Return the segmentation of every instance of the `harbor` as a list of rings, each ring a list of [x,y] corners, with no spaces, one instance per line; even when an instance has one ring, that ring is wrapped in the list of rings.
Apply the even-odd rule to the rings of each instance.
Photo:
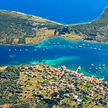
[[[0,55],[1,59],[0,64],[1,66],[6,65],[12,65],[29,64],[34,65],[38,63],[42,63],[57,67],[60,67],[64,65],[69,69],[75,70],[79,67],[77,66],[81,66],[81,68],[80,72],[83,72],[85,75],[90,76],[94,75],[95,76],[99,78],[105,78],[105,80],[108,80],[108,72],[107,74],[108,68],[108,61],[107,63],[108,57],[108,46],[107,44],[97,43],[92,43],[80,41],[76,41],[66,40],[62,38],[58,37],[56,38],[54,38],[47,40],[40,44],[36,45],[32,44],[34,45],[15,46],[0,46],[0,48],[2,51]]]

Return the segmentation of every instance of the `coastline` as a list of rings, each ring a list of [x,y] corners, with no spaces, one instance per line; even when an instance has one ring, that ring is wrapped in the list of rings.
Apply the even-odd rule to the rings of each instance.
[[[35,15],[25,13],[16,11],[8,10],[0,9],[0,10],[5,11],[14,12],[21,15],[26,15],[39,18],[46,20],[44,21],[49,21],[56,24],[63,25],[64,25],[64,24],[54,21],[50,20],[46,18]]]
[[[100,80],[107,81],[103,79],[105,78],[100,78],[93,75],[86,75],[82,72],[76,72],[75,70],[66,68],[68,70],[74,71],[76,74],[82,74],[86,77],[90,78],[94,78]],[[36,64],[24,64],[25,67],[26,66],[30,66],[41,65],[45,65],[52,66],[44,63],[38,63]],[[7,66],[14,66],[12,65],[2,65],[4,66],[0,66],[0,70],[1,69],[7,68]],[[58,69],[62,67],[59,67],[51,66]],[[13,65],[16,66],[22,66],[23,64],[19,64],[21,65]],[[65,67],[66,67],[66,66],[65,65]]]
[[[16,11],[8,10],[0,9],[0,10],[12,12],[16,12],[18,14],[25,15],[29,15],[34,17],[38,17],[43,19],[47,21],[49,21],[53,23],[55,23],[61,25],[68,26],[75,25],[88,24],[89,24],[99,19],[100,17],[101,19],[101,17],[104,13],[105,11],[108,7],[105,7],[102,11],[99,16],[98,16],[93,20],[85,22],[81,22],[80,24],[80,22],[75,24],[66,24],[55,21],[42,17],[36,15],[30,14],[25,13]]]
[[[15,12],[22,15],[29,15],[34,17],[38,17],[43,19],[47,21],[51,21],[50,22],[62,25],[66,26],[77,25],[85,24],[89,24],[95,21],[96,20],[98,20],[103,14],[108,7],[104,7],[104,8],[100,14],[101,15],[99,15],[93,20],[85,22],[81,22],[80,24],[80,22],[75,24],[71,24],[70,22],[70,24],[66,24],[55,21],[42,17],[41,17],[37,15],[29,14],[21,12],[9,10],[0,9],[0,10],[12,12]]]
[[[57,37],[54,36],[49,38],[39,40],[35,42],[31,43],[26,43],[28,44],[24,43],[26,44],[12,44],[14,45],[8,44],[1,44],[0,42],[0,46],[27,46],[31,45],[29,46],[34,45],[38,45],[47,40],[59,37],[64,39],[67,40],[71,41],[69,40],[73,41],[77,41],[77,42],[81,41],[89,43],[95,43],[104,44],[108,44],[108,42],[104,42],[92,41],[81,39],[82,40],[68,38],[61,36],[55,36]]]
[[[108,44],[108,42],[100,42],[92,40],[88,40],[80,39],[73,39],[61,36],[61,38],[63,38],[67,40],[76,41],[81,41],[89,43],[95,43],[104,44]]]
[[[66,26],[79,25],[86,24],[90,24],[95,21],[99,19],[100,17],[101,19],[101,17],[104,13],[105,11],[108,7],[105,7],[99,16],[98,16],[93,20],[86,22],[79,23],[73,24],[67,24]]]
[[[104,13],[105,11],[108,7],[105,7],[102,13],[101,12],[101,16],[100,14],[99,17],[98,17],[92,21],[84,23],[73,24],[69,24],[67,25],[59,23],[55,21],[52,21],[48,19],[46,19],[42,17],[32,15],[30,16],[37,17],[44,19],[46,21],[50,21],[50,22],[62,25],[66,26],[66,27],[74,25],[88,24],[89,24],[99,19],[100,18],[101,18],[101,17]],[[0,46],[17,46],[18,45],[19,46],[26,45],[39,44],[45,40],[48,39],[50,39],[50,38],[46,38],[46,39],[42,39],[37,41],[33,43],[29,43],[25,44],[27,43],[23,44],[12,44],[14,45],[8,44],[4,44],[0,43]],[[20,12],[7,10],[3,10],[3,11],[16,12],[17,14],[26,15],[31,15],[29,14],[28,14]],[[99,43],[101,43],[108,44],[108,42],[104,42],[92,41],[86,40],[85,42]],[[65,39],[69,40],[72,39],[70,40],[80,41],[76,39],[66,38],[62,37]],[[54,37],[50,37],[52,38]]]
[[[36,45],[40,44],[45,41],[53,38],[59,37],[61,36],[54,36],[47,38],[38,40],[38,41],[31,43],[19,44],[12,44],[14,45],[10,44],[4,44],[0,43],[0,46],[25,46],[29,45],[27,46],[32,45]]]

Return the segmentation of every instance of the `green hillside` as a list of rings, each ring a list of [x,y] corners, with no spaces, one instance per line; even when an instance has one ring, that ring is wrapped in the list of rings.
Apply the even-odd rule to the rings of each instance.
[[[72,25],[68,26],[71,28],[71,32],[75,32],[73,33],[83,36],[87,36],[89,38],[99,41],[107,42],[108,40],[108,8],[106,8],[100,18],[89,23],[84,24]]]
[[[108,42],[108,8],[106,8],[100,18],[89,23],[84,24],[70,25],[65,25],[54,22],[43,18],[30,15],[23,14],[23,13],[8,11],[0,10],[0,43],[3,44],[25,44],[37,42],[47,38],[50,38],[59,35],[63,36],[67,38],[75,39],[79,40],[83,39],[96,41],[101,42]]]
[[[41,35],[41,31],[42,33],[47,32],[44,30],[47,30],[48,33],[48,30],[55,30],[60,26],[62,25],[42,18],[30,15],[28,15],[21,13],[8,11],[0,10],[0,43],[7,44],[14,44],[16,41],[16,44],[20,43],[18,44],[26,43],[25,37],[30,38],[34,38],[35,40],[39,40],[40,38],[39,32]],[[55,34],[54,33],[49,36],[51,37]],[[45,36],[44,37],[45,39]]]

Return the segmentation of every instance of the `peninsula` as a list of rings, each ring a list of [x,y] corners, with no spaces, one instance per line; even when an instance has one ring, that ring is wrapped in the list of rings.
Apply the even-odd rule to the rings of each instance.
[[[23,44],[36,43],[45,39],[51,38],[55,36],[61,36],[67,39],[82,40],[101,42],[108,42],[108,8],[106,8],[100,18],[89,23],[84,24],[70,25],[65,25],[48,20],[43,18],[30,15],[23,14],[23,13],[8,11],[0,10],[0,44],[7,44],[14,45]]]

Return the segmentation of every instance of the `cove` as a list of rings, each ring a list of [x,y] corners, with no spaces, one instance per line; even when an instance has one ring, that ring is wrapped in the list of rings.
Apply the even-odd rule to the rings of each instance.
[[[13,65],[28,64],[35,65],[33,64],[43,63],[56,67],[60,67],[64,65],[69,69],[76,70],[78,66],[81,66],[82,68],[80,72],[82,72],[86,75],[91,76],[93,75],[99,78],[103,78],[104,77],[108,82],[108,44],[96,43],[91,43],[80,41],[76,41],[66,40],[60,37],[56,37],[58,38],[53,38],[45,41],[40,44],[36,45],[32,45],[14,46],[0,46],[0,66],[7,65]]]

